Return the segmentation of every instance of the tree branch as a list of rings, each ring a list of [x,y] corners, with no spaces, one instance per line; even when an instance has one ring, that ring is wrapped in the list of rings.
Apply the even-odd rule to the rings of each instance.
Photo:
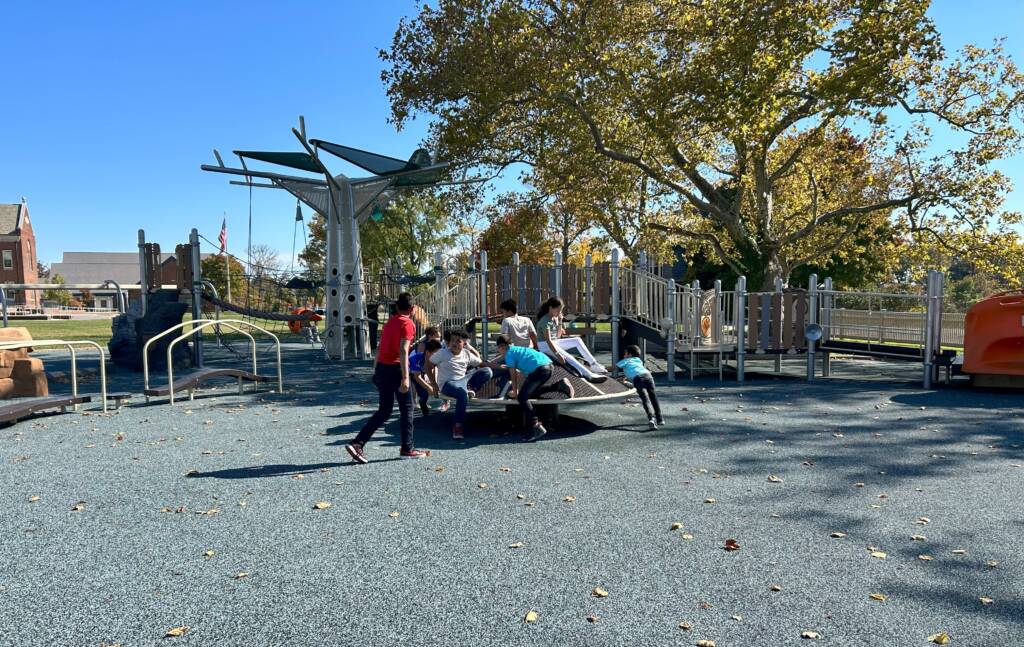
[[[731,258],[724,248],[719,238],[713,234],[708,232],[700,232],[667,226],[659,223],[651,223],[649,226],[653,229],[671,234],[702,240],[710,243],[715,250],[720,259],[733,271],[738,275],[743,275],[744,271],[735,260]]]

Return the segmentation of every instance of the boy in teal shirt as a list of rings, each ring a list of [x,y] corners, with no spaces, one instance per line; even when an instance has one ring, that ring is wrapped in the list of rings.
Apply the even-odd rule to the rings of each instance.
[[[515,396],[525,416],[526,442],[532,442],[538,440],[548,432],[538,420],[530,399],[539,397],[544,393],[552,391],[560,391],[570,398],[574,395],[572,386],[566,378],[546,387],[545,385],[552,375],[552,360],[545,354],[530,348],[512,345],[507,337],[500,335],[496,341],[498,355],[494,362],[485,364],[496,370],[508,369],[510,380],[514,377],[514,370],[525,376],[523,382],[516,393],[513,389],[508,392],[509,397]]]
[[[641,358],[641,349],[636,345],[630,345],[625,350],[625,357],[615,364],[624,371],[627,380],[631,381],[637,391],[648,419],[649,429],[655,429],[660,425],[664,425],[652,375]],[[653,415],[651,409],[653,405]]]

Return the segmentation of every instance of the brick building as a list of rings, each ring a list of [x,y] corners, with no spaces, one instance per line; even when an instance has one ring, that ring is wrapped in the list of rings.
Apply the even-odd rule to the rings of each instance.
[[[20,204],[0,204],[0,283],[38,283],[38,271],[36,243],[26,201],[23,197]],[[36,290],[6,290],[8,304],[35,308],[39,307],[42,295]]]

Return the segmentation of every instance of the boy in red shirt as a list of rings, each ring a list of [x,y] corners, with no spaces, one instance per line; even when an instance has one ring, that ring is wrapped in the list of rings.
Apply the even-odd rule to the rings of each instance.
[[[357,437],[345,448],[356,463],[369,463],[364,453],[364,446],[378,428],[384,424],[391,415],[396,400],[399,406],[401,439],[400,459],[420,458],[426,455],[413,447],[413,422],[412,418],[413,402],[409,371],[409,350],[415,335],[415,325],[409,315],[413,310],[412,295],[405,292],[399,295],[397,301],[397,315],[389,319],[382,329],[374,367],[374,382],[379,392],[379,405],[377,411],[367,420]]]

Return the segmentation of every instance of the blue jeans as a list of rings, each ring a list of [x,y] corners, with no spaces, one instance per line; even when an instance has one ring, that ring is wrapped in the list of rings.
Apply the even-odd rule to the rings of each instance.
[[[418,397],[418,401],[422,408],[427,405],[429,398],[429,393],[424,387],[414,380],[410,378],[412,383],[415,388],[416,393]]]
[[[451,382],[446,382],[442,387],[441,392],[445,395],[456,399],[456,407],[454,415],[454,424],[463,424],[466,416],[467,403],[469,399],[467,389],[477,390],[489,381],[493,376],[493,371],[488,367],[484,367],[476,370],[471,374],[465,386]]]

